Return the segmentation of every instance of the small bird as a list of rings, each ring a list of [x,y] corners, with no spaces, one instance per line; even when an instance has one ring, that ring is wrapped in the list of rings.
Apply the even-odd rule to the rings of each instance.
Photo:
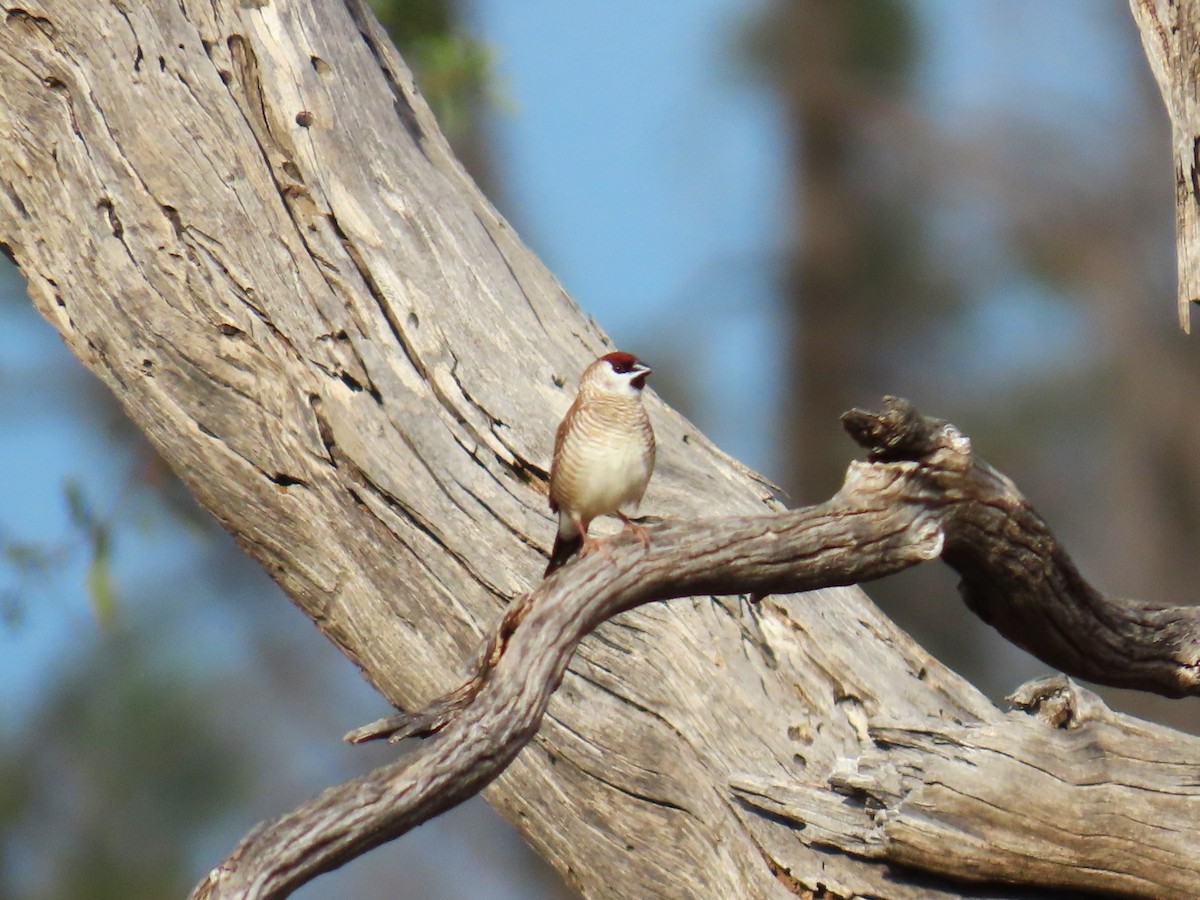
[[[592,520],[603,515],[616,515],[646,541],[645,530],[629,520],[622,509],[638,505],[645,491],[653,471],[656,449],[654,434],[643,403],[642,392],[651,369],[630,353],[612,352],[594,361],[582,374],[578,395],[557,429],[550,478],[550,509],[559,515],[558,530],[546,572],[546,577],[567,562],[577,550],[587,554],[597,543],[586,534]]]

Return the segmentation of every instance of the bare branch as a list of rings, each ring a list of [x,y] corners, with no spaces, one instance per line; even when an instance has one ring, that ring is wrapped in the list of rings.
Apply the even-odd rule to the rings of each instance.
[[[1106,598],[1085,583],[1039,517],[1004,476],[971,455],[970,442],[950,424],[920,416],[908,402],[889,398],[885,413],[849,412],[846,428],[869,449],[871,462],[852,464],[842,489],[827,503],[785,513],[653,526],[648,550],[633,536],[616,537],[607,549],[569,565],[511,608],[479,657],[477,672],[464,687],[415,715],[392,716],[350,734],[351,740],[436,733],[434,737],[397,763],[335,789],[247,837],[231,857],[198,888],[195,897],[281,897],[310,878],[408,830],[470,796],[500,774],[537,731],[547,704],[580,640],[609,617],[647,602],[698,595],[793,593],[872,580],[941,555],[963,575],[963,593],[969,605],[1006,634],[1053,662],[1097,680],[1177,695],[1197,692],[1190,647],[1196,644],[1195,616],[1190,609],[1158,609]],[[918,866],[930,851],[924,847],[910,858],[893,857]],[[894,735],[880,739],[884,745],[901,743]]]
[[[969,443],[952,425],[919,416],[906,401],[894,401],[882,416],[855,411],[846,415],[847,428],[874,460],[913,459],[923,462],[919,477],[927,493],[937,496],[945,542],[941,558],[961,575],[960,591],[969,608],[1014,643],[1061,671],[1101,684],[1147,691],[1172,698],[1200,694],[1200,609],[1191,606],[1169,607],[1105,596],[1084,579],[1048,527],[1008,478],[971,454]]]

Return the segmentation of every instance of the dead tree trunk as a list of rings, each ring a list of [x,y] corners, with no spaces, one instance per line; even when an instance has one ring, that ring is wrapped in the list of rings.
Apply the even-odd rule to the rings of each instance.
[[[1144,49],[1172,121],[1174,166],[1176,187],[1176,224],[1178,267],[1177,302],[1180,326],[1186,332],[1190,331],[1191,304],[1200,302],[1200,2],[1196,0],[1130,0],[1131,10],[1140,32]]]
[[[554,528],[544,502],[548,447],[581,367],[607,344],[455,163],[408,73],[360,0],[151,0],[136,4],[33,0],[6,6],[0,48],[0,241],[26,274],[32,299],[202,502],[394,705],[412,709],[462,682],[472,655],[512,603],[536,587]],[[704,596],[641,607],[601,626],[541,682],[549,704],[487,796],[582,894],[593,897],[980,896],[1013,896],[1012,883],[1120,890],[1150,896],[1200,896],[1195,865],[1172,851],[1180,803],[1195,809],[1194,780],[1151,796],[1144,766],[1194,772],[1200,758],[1196,740],[1115,716],[1062,688],[1070,731],[1020,713],[1003,714],[884,619],[857,588],[838,588],[757,604]],[[773,512],[768,490],[670,410],[651,400],[660,463],[644,507],[676,522]],[[1055,773],[1080,755],[1087,765],[1054,780],[1062,818],[1023,820],[1029,796],[980,793],[962,806],[955,774],[978,769],[999,790],[1004,765]],[[1100,784],[1114,844],[1141,851],[1082,857]],[[348,835],[343,858],[287,860],[306,878],[379,841],[378,821]],[[1024,821],[1023,844],[993,847],[985,809]],[[304,879],[253,883],[247,895],[278,895]],[[464,707],[451,703],[417,730],[437,730]],[[424,812],[435,812],[472,785],[457,781]],[[1121,818],[1133,796],[1153,805],[1143,816]],[[382,792],[383,815],[403,804]],[[999,885],[963,888],[957,878]]]

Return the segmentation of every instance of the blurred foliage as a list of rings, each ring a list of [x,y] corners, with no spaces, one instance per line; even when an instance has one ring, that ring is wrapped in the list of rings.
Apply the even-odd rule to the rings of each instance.
[[[83,555],[84,586],[96,623],[106,628],[112,625],[116,614],[116,595],[111,571],[114,531],[125,524],[119,514],[119,502],[111,511],[97,512],[78,478],[71,477],[64,482],[62,492],[72,532],[55,541],[35,541],[10,535],[0,528],[0,564],[4,572],[4,583],[0,588],[0,621],[15,628],[22,621],[28,597],[50,586],[63,572],[71,571],[73,562]]]
[[[4,583],[0,588],[0,621],[6,626],[15,628],[23,621],[26,608],[26,598],[32,586],[48,581],[67,560],[70,554],[70,547],[65,545],[54,545],[10,536],[0,529],[0,569],[4,574]]]
[[[370,0],[370,5],[412,70],[425,98],[430,105],[442,129],[452,142],[464,137],[474,122],[478,105],[485,98],[492,82],[492,58],[488,49],[456,28],[453,4],[445,0]]]
[[[0,753],[0,844],[9,850],[0,860],[0,896],[16,888],[21,896],[50,900],[97,900],[183,896],[195,874],[187,851],[193,838],[218,824],[255,778],[242,747],[217,723],[220,702],[228,701],[214,685],[198,685],[191,676],[150,659],[158,637],[153,632],[121,626],[66,665],[61,681],[51,690],[34,722]]]
[[[71,524],[83,534],[88,550],[86,584],[94,615],[102,627],[111,625],[115,612],[115,602],[111,574],[111,552],[112,536],[111,517],[98,516],[85,496],[82,487],[76,479],[69,479],[64,486],[64,494],[68,508]]]
[[[915,21],[911,4],[900,0],[841,0],[847,27],[848,62],[853,70],[878,76],[908,76],[913,70],[918,51]]]
[[[403,51],[424,39],[446,35],[452,31],[454,25],[453,4],[445,0],[370,0],[370,6],[399,49]]]

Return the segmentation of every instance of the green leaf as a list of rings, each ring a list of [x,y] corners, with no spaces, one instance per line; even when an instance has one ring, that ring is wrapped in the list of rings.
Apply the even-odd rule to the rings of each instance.
[[[40,543],[17,541],[4,541],[0,548],[0,552],[5,562],[21,573],[37,573],[45,571],[51,567],[54,555],[46,545]]]
[[[0,623],[9,628],[16,628],[23,622],[25,614],[25,605],[22,601],[20,594],[15,590],[11,589],[0,591]]]
[[[87,587],[94,614],[99,625],[106,630],[115,619],[116,604],[111,575],[111,533],[107,524],[93,520],[89,533],[91,544],[91,555],[86,578]]]
[[[104,548],[98,547],[89,564],[86,577],[86,584],[94,616],[101,628],[108,629],[115,619],[116,609],[115,595],[112,582],[110,562],[106,540]]]
[[[94,520],[94,516],[80,485],[74,478],[67,478],[63,485],[63,493],[67,504],[70,520],[74,526],[83,530],[90,530]]]

